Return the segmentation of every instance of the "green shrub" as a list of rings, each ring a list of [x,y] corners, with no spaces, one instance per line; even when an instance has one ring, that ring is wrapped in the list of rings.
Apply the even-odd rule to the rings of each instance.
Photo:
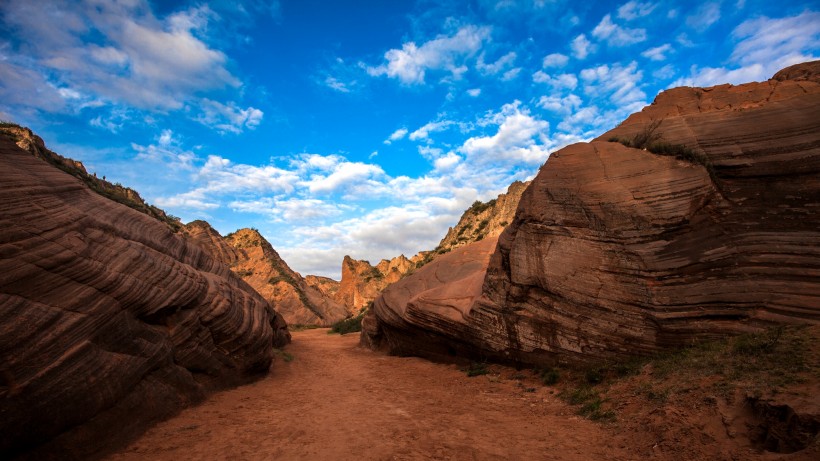
[[[547,368],[539,371],[539,377],[544,385],[553,385],[557,383],[560,379],[560,374],[558,370],[554,368]]]
[[[463,370],[468,377],[472,377],[489,374],[486,363],[480,362],[471,362],[469,366]]]
[[[337,322],[332,325],[329,334],[334,334],[334,333],[342,335],[355,332],[361,332],[361,323],[366,311],[362,311],[357,316],[344,319]]]

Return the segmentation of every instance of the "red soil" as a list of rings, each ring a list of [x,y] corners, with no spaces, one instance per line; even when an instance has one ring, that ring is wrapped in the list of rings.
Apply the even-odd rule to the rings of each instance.
[[[611,429],[575,415],[575,409],[562,402],[549,387],[536,386],[533,393],[514,376],[516,371],[503,368],[500,375],[487,375],[469,378],[455,366],[433,363],[422,359],[387,356],[357,347],[358,335],[328,335],[325,329],[293,333],[293,343],[286,349],[295,359],[288,363],[278,359],[269,377],[253,384],[216,394],[203,404],[189,409],[149,430],[139,439],[108,460],[200,460],[204,459],[269,460],[404,460],[427,459],[467,460],[633,460],[637,455],[613,442]]]

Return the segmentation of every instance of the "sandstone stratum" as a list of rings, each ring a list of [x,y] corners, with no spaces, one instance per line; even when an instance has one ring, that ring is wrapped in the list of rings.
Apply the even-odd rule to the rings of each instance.
[[[238,275],[275,307],[289,325],[309,325],[328,326],[349,316],[346,309],[332,297],[308,284],[298,272],[292,270],[263,236],[256,229],[242,229],[223,237],[205,221],[197,220],[184,226],[184,232],[216,259],[229,266],[234,273]]]
[[[362,343],[394,353],[447,359],[457,355],[521,364],[590,363],[652,353],[726,335],[760,330],[778,324],[820,323],[820,67],[816,61],[785,69],[766,82],[698,88],[676,88],[660,93],[652,104],[592,142],[571,145],[553,153],[524,193],[512,222],[495,242],[488,239],[458,248],[386,289],[363,322]]]
[[[135,194],[88,175],[81,164],[54,155],[29,130],[4,129],[0,136],[0,333],[0,457],[7,458],[25,452],[28,459],[83,459],[128,439],[156,421],[200,401],[211,391],[247,382],[266,374],[274,357],[274,347],[281,347],[291,339],[283,319],[266,300],[209,253],[174,232],[168,218],[149,207]]]

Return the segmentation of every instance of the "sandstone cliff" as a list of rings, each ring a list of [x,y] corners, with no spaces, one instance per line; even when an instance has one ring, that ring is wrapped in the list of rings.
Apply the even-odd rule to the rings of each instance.
[[[677,88],[661,93],[651,105],[592,142],[572,145],[553,153],[522,197],[516,216],[501,236],[491,258],[486,259],[487,241],[462,247],[388,289],[375,303],[371,314],[363,323],[362,342],[396,352],[440,356],[459,354],[533,364],[600,361],[676,347],[698,340],[758,329],[778,323],[820,323],[820,88],[817,62],[784,70],[767,82],[699,88]],[[450,259],[471,261],[462,269]]]
[[[327,277],[312,275],[308,275],[304,277],[307,284],[315,288],[330,298],[336,299],[336,295],[339,289],[340,282]]]
[[[242,382],[265,373],[271,364],[274,346],[284,345],[290,338],[283,320],[261,296],[223,265],[155,219],[94,193],[83,181],[56,168],[18,147],[9,136],[0,135],[0,350],[0,458],[6,459],[27,450],[31,458],[83,459],[142,430],[150,423],[202,399],[208,391]]]
[[[288,324],[316,325],[327,326],[346,317],[347,313],[344,307],[328,296],[306,283],[300,274],[292,270],[263,236],[255,229],[242,229],[223,237],[205,221],[194,221],[185,226],[185,231],[189,237],[199,244],[217,259],[228,265],[232,271],[242,278],[277,309]]]
[[[486,237],[497,237],[513,219],[522,194],[531,182],[516,181],[509,186],[507,192],[485,203],[477,201],[465,211],[456,226],[449,229],[446,235],[441,241],[435,251],[442,253],[447,252],[464,245],[481,240]]]
[[[517,181],[508,187],[507,192],[488,202],[477,201],[464,212],[456,226],[450,228],[435,250],[421,252],[408,260],[403,254],[390,260],[382,260],[374,267],[367,261],[355,260],[346,255],[342,264],[342,278],[337,287],[315,278],[307,282],[322,291],[318,284],[323,283],[326,289],[334,291],[335,299],[344,305],[351,314],[358,314],[360,310],[370,304],[385,288],[433,260],[437,257],[467,244],[481,240],[487,237],[497,237],[512,220],[522,193],[530,183]]]
[[[342,265],[342,275],[336,295],[336,300],[344,305],[350,314],[355,315],[370,304],[387,286],[399,280],[415,266],[403,254],[390,260],[382,260],[374,267],[367,261],[353,259],[349,256],[345,256]]]

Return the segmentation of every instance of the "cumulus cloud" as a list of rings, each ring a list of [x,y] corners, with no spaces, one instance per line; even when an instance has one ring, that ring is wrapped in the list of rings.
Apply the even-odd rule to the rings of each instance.
[[[221,132],[241,133],[245,129],[255,129],[261,122],[264,116],[262,111],[253,107],[242,109],[232,102],[227,105],[210,99],[204,98],[199,103],[199,107],[201,114],[195,119],[205,125],[214,128]]]
[[[586,94],[608,100],[615,105],[630,108],[630,112],[643,106],[646,95],[640,88],[640,84],[643,74],[637,67],[637,63],[634,61],[625,66],[619,63],[611,65],[602,65],[582,70],[580,76],[584,83],[584,90]]]
[[[576,94],[570,94],[566,96],[545,95],[540,98],[537,104],[539,107],[552,112],[563,115],[567,115],[578,110],[582,104],[582,100]]]
[[[535,164],[543,163],[549,154],[544,144],[547,138],[549,127],[549,122],[533,117],[527,109],[520,107],[520,101],[504,105],[499,113],[491,114],[484,121],[498,126],[498,130],[494,135],[472,137],[466,140],[460,150],[470,159],[479,164],[511,161]]]
[[[387,63],[373,67],[367,67],[367,72],[373,76],[385,75],[391,78],[395,78],[408,85],[425,83],[425,78],[428,71],[443,71],[449,73],[452,78],[458,79],[467,69],[465,62],[468,58],[475,56],[478,52],[490,39],[490,28],[468,25],[462,27],[453,35],[441,35],[418,46],[415,42],[408,42],[403,44],[401,49],[392,49],[383,54]]]
[[[578,59],[585,59],[588,55],[594,51],[594,45],[587,39],[585,34],[580,34],[573,39],[570,45],[574,56]]]
[[[481,88],[473,88],[475,89],[471,89],[467,90],[467,94],[472,97],[476,97],[480,96],[481,92],[482,92]]]
[[[544,57],[541,65],[545,68],[556,67],[560,68],[566,66],[569,60],[569,57],[563,54],[557,53],[553,53]]]
[[[544,83],[555,89],[565,89],[572,90],[576,88],[578,81],[576,76],[568,73],[552,76],[542,71],[538,71],[533,74],[533,81],[537,83]]]
[[[635,44],[646,40],[646,30],[639,28],[626,28],[614,23],[611,19],[611,15],[606,15],[592,31],[592,35],[599,40],[606,41],[609,46],[620,47]]]

